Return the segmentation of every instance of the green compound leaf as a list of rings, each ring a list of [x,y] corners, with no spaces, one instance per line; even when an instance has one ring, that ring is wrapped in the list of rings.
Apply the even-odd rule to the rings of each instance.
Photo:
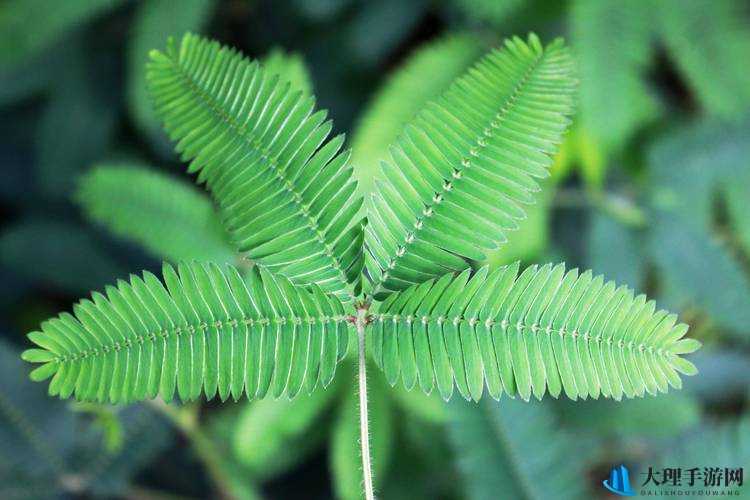
[[[682,384],[678,372],[688,375],[697,373],[693,364],[679,356],[697,350],[701,343],[684,337],[688,325],[676,322],[677,316],[655,308],[655,303],[623,286],[619,287],[588,271],[581,274],[576,269],[565,272],[564,265],[529,266],[518,276],[518,264],[491,271],[484,267],[471,277],[469,269],[457,275],[449,274],[390,296],[375,314],[371,343],[373,357],[392,385],[400,378],[409,389],[418,382],[423,391],[430,392],[436,386],[443,398],[450,399],[455,384],[463,398],[479,400],[485,389],[496,400],[503,392],[527,400],[533,395],[540,399],[547,391],[556,398],[563,392],[571,399],[605,396],[617,399],[667,392],[668,386],[680,388]]]
[[[189,172],[199,172],[198,182],[205,182],[218,204],[223,222],[237,248],[248,257],[299,284],[317,283],[323,290],[347,298],[357,294],[362,270],[362,231],[356,216],[363,202],[356,193],[348,152],[339,152],[345,139],[340,135],[326,142],[332,126],[324,111],[314,112],[315,100],[270,74],[259,63],[249,61],[236,51],[188,33],[179,47],[170,42],[165,53],[152,51],[147,76],[155,107],[184,161],[191,161]]]
[[[454,83],[438,101],[429,104],[405,130],[390,151],[391,160],[381,164],[381,177],[371,201],[365,238],[368,251],[367,271],[374,281],[372,296],[380,300],[393,292],[452,271],[461,271],[469,266],[467,259],[482,260],[505,239],[504,233],[517,227],[525,212],[521,205],[533,202],[532,192],[540,190],[535,179],[547,176],[556,147],[568,125],[576,87],[571,56],[560,39],[544,48],[536,35],[530,35],[527,43],[518,38],[506,41],[505,49],[491,52]]]
[[[176,390],[182,400],[198,399],[203,391],[207,398],[240,398],[244,392],[249,399],[262,398],[268,393],[293,397],[303,390],[310,392],[321,380],[325,387],[332,380],[339,357],[340,343],[345,343],[348,333],[342,305],[335,297],[327,296],[315,285],[309,289],[295,288],[288,279],[274,276],[265,270],[253,267],[245,281],[231,265],[223,269],[214,264],[189,263],[173,267],[165,263],[163,271],[165,286],[153,274],[145,272],[142,278],[133,275],[129,282],[119,281],[117,287],[107,287],[105,295],[97,293],[73,306],[74,315],[66,313],[43,323],[40,331],[29,334],[30,340],[42,348],[26,350],[23,356],[26,361],[43,363],[30,374],[36,382],[52,377],[49,387],[50,395],[117,403],[160,397],[171,401]]]

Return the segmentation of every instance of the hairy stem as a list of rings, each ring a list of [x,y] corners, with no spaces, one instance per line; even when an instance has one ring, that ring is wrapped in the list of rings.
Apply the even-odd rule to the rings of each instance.
[[[358,371],[359,393],[360,440],[365,494],[366,500],[374,500],[374,495],[370,449],[369,436],[366,365],[365,346],[365,327],[367,323],[367,307],[358,307],[357,311],[357,315],[355,323],[358,336]]]

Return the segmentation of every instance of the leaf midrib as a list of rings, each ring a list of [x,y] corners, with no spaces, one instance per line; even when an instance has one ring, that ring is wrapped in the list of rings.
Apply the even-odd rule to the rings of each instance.
[[[210,328],[222,329],[230,327],[235,328],[242,324],[251,328],[256,327],[264,328],[272,324],[282,325],[288,323],[298,325],[307,324],[311,325],[320,323],[324,324],[331,323],[337,324],[346,321],[346,317],[341,315],[314,317],[290,316],[252,318],[231,318],[224,320],[218,320],[209,323],[203,322],[196,324],[189,323],[169,328],[165,328],[140,335],[133,339],[127,339],[121,342],[115,342],[104,344],[98,347],[58,356],[53,362],[61,365],[106,356],[112,352],[126,352],[148,342],[155,342],[159,339],[166,339],[186,333],[191,336],[197,333],[201,335]]]
[[[444,316],[418,316],[411,315],[403,316],[398,314],[383,313],[375,315],[375,320],[381,322],[389,321],[407,326],[417,322],[426,325],[432,324],[438,327],[445,323],[450,323],[456,325],[467,325],[473,328],[477,325],[481,324],[487,327],[500,326],[504,332],[512,327],[517,329],[521,332],[527,331],[534,335],[541,334],[551,335],[556,334],[563,338],[570,335],[574,340],[581,339],[588,344],[593,343],[605,344],[621,349],[628,349],[634,352],[649,352],[669,360],[671,354],[668,349],[644,343],[636,345],[632,342],[625,342],[621,340],[614,342],[614,335],[591,335],[590,331],[580,332],[576,329],[556,328],[523,322],[511,323],[506,320],[483,319],[478,317],[467,318],[462,316],[451,318]]]

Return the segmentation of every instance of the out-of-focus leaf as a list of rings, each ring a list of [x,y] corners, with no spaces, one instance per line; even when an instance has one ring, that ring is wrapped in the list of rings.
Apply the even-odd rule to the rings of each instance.
[[[45,284],[62,291],[80,294],[96,289],[118,277],[127,276],[127,270],[107,254],[94,236],[83,227],[71,223],[36,220],[30,219],[8,227],[0,235],[0,264],[20,275],[35,282]]]
[[[288,81],[293,89],[299,90],[309,95],[313,93],[313,87],[309,71],[301,55],[294,53],[288,53],[278,47],[271,50],[262,61],[270,75],[279,74],[279,81]]]
[[[636,289],[641,289],[644,276],[644,257],[643,248],[640,236],[633,228],[628,227],[609,216],[599,211],[595,211],[592,215],[589,228],[587,254],[587,267],[594,269],[608,278]]]
[[[356,127],[352,142],[353,155],[352,161],[362,194],[371,192],[374,186],[374,178],[378,170],[379,161],[387,156],[389,145],[394,142],[406,123],[413,119],[428,101],[435,99],[445,91],[454,79],[461,75],[481,54],[482,47],[477,39],[469,35],[453,35],[430,42],[413,53],[406,61],[385,83],[365,109]]]
[[[691,360],[699,370],[700,376],[691,378],[685,381],[682,391],[695,394],[703,400],[713,403],[722,403],[737,397],[741,398],[747,394],[747,382],[750,378],[750,359],[742,352],[735,350],[709,350],[705,348],[691,355]]]
[[[548,405],[538,402],[528,402],[505,399],[501,402],[484,400],[477,404],[457,399],[451,405],[451,421],[449,425],[449,434],[463,479],[467,498],[474,500],[488,500],[500,498],[532,500],[554,499],[575,499],[586,498],[582,476],[583,470],[582,455],[568,435],[561,431]]]
[[[122,438],[123,446],[117,452],[113,453],[104,447],[106,436],[102,434],[102,429],[95,426],[85,436],[88,440],[83,443],[85,449],[77,453],[80,464],[80,469],[77,473],[85,482],[87,490],[94,496],[109,497],[123,495],[132,479],[139,471],[152,462],[157,455],[171,442],[172,433],[167,422],[152,409],[142,403],[119,409],[115,414],[122,429]]]
[[[0,120],[0,135],[3,139],[0,143],[0,195],[0,201],[5,205],[20,207],[32,207],[38,201],[34,199],[35,180],[31,166],[34,160],[34,127],[37,121],[37,113],[31,113],[19,106],[18,108],[2,109],[3,120]]]
[[[657,102],[650,94],[642,78],[651,55],[650,26],[653,22],[652,15],[653,8],[647,0],[624,2],[617,0],[575,0],[572,5],[571,16],[573,45],[578,55],[581,83],[579,119],[585,134],[604,147],[606,153],[619,148],[628,140],[635,129],[652,119],[657,113]]]
[[[154,112],[146,87],[146,66],[149,50],[163,46],[169,36],[179,38],[185,31],[200,32],[209,20],[215,0],[149,0],[141,2],[136,13],[129,43],[127,58],[128,65],[127,88],[127,96],[130,115],[140,130],[144,134],[162,151],[171,150],[171,146]]]
[[[37,182],[45,194],[53,196],[64,196],[72,191],[80,174],[103,155],[109,146],[112,139],[119,110],[116,102],[117,96],[116,86],[110,86],[111,61],[105,61],[98,53],[95,58],[86,50],[80,47],[71,54],[64,71],[58,76],[37,131],[37,149],[36,168]]]
[[[719,187],[739,183],[750,168],[750,117],[736,123],[725,123],[715,120],[705,120],[679,127],[655,143],[648,153],[651,203],[659,209],[678,214],[695,225],[709,227],[712,217],[713,196]]]
[[[659,24],[670,55],[675,61],[703,106],[711,113],[725,117],[736,117],[745,112],[750,104],[750,73],[745,65],[737,61],[746,61],[750,52],[750,28],[747,21],[749,12],[747,2],[732,0],[717,0],[709,4],[701,0],[666,0],[657,3]]]
[[[218,453],[220,460],[220,466],[227,482],[230,495],[237,500],[257,500],[261,498],[251,471],[237,460],[233,448],[235,441],[235,433],[239,417],[247,402],[227,402],[223,405],[222,410],[213,415],[203,427],[206,436],[211,442]]]
[[[696,306],[709,314],[713,322],[730,330],[743,340],[750,340],[750,283],[744,271],[725,246],[717,237],[677,216],[664,214],[656,218],[652,226],[649,243],[649,251],[659,271],[662,286],[660,295],[665,299],[669,307],[679,309]]]
[[[331,18],[340,13],[343,8],[349,6],[353,0],[293,0],[293,4],[298,12],[309,19],[320,22]]]
[[[49,397],[44,389],[27,378],[27,370],[20,358],[20,351],[0,339],[0,480],[0,498],[66,498],[72,494],[110,497],[122,495],[135,474],[168,444],[170,435],[166,423],[145,406],[132,406],[116,412],[123,429],[123,447],[115,453],[105,449],[101,427],[91,425],[83,414],[70,411],[64,402]],[[3,471],[13,472],[4,478]]]
[[[344,500],[359,500],[362,496],[362,464],[359,445],[360,441],[358,406],[358,393],[353,390],[348,392],[332,430],[330,449],[330,466],[333,476],[334,487],[337,498]],[[392,410],[385,381],[373,367],[369,367],[368,396],[370,443],[373,476],[376,490],[384,481],[391,457],[394,435]]]
[[[439,424],[445,422],[447,417],[447,407],[445,403],[436,391],[427,396],[424,392],[414,389],[410,390],[406,390],[403,385],[398,384],[391,388],[391,393],[395,402],[404,410],[417,419],[427,422]]]
[[[715,423],[705,424],[680,437],[678,441],[656,460],[642,466],[643,471],[647,470],[648,466],[654,466],[657,471],[665,467],[674,468],[680,468],[684,471],[697,467],[704,473],[704,467],[720,467],[723,475],[725,466],[732,469],[741,468],[747,470],[750,465],[750,417],[744,416],[738,419]],[[676,488],[665,482],[660,489],[656,487],[658,496],[659,492],[663,495],[674,495]],[[738,487],[736,482],[731,486],[726,487],[726,491],[737,491]],[[745,498],[744,490],[747,486],[739,488],[739,497]],[[722,480],[720,491],[724,491],[724,484]],[[703,480],[697,483],[702,486]]]
[[[417,498],[460,498],[456,493],[461,490],[453,472],[453,457],[447,438],[444,426],[427,423],[422,419],[407,414],[398,417],[398,450],[394,453],[387,481],[381,486],[380,497],[389,500],[413,500]]]
[[[373,65],[389,54],[401,40],[405,38],[423,14],[427,5],[426,0],[414,0],[407,2],[399,0],[383,0],[376,2],[363,2],[356,11],[354,18],[349,22],[346,29],[347,45],[352,49],[353,55],[360,64]]]
[[[636,436],[644,436],[651,439],[661,437],[673,436],[699,423],[701,411],[699,403],[694,397],[683,392],[675,392],[655,397],[637,398],[620,402],[608,400],[591,400],[574,402],[563,400],[559,402],[561,418],[565,426],[585,434],[595,433],[610,437],[619,436],[630,439]]]
[[[587,128],[577,127],[573,132],[572,142],[576,149],[576,158],[578,166],[578,170],[587,187],[594,190],[600,190],[603,186],[605,181],[607,170],[607,163],[606,152],[603,144],[599,142],[599,138],[594,134],[590,133]]]
[[[20,351],[0,338],[0,444],[0,461],[10,468],[23,469],[27,475],[39,478],[47,475],[58,477],[66,473],[69,466],[66,462],[66,458],[73,450],[75,422],[72,414],[67,411],[65,403],[48,397],[45,390],[29,380],[27,376],[27,370],[20,358]],[[4,485],[0,485],[0,497],[4,497],[3,490]],[[50,481],[50,487],[55,488],[54,481]]]
[[[93,419],[93,425],[101,431],[102,439],[105,451],[109,454],[114,454],[120,451],[123,445],[123,427],[113,406],[84,402],[75,402],[70,407],[71,410],[91,415]]]
[[[746,339],[750,320],[750,283],[744,270],[725,243],[715,235],[712,227],[714,218],[714,196],[723,189],[740,181],[750,168],[750,120],[746,119],[738,123],[730,124],[709,120],[679,128],[655,144],[649,153],[650,179],[650,202],[653,209],[648,248],[661,277],[662,295],[673,307],[696,306],[709,314],[714,323],[724,327]]]
[[[525,0],[453,0],[453,3],[470,19],[480,21],[485,21],[494,26],[502,27],[507,21],[512,14],[525,4]]]
[[[238,416],[233,436],[234,453],[238,460],[250,469],[254,477],[267,478],[286,470],[298,463],[320,443],[321,431],[324,427],[317,422],[337,391],[335,385],[327,388],[318,388],[310,394],[300,395],[293,400],[279,399],[266,399],[248,403]]]
[[[0,67],[0,107],[8,105],[37,93],[48,85],[59,69],[59,60],[48,53],[40,57],[36,57],[26,60],[10,68]]]
[[[119,236],[138,242],[155,255],[175,262],[194,259],[218,262],[232,262],[236,256],[208,197],[183,181],[149,168],[136,161],[127,163],[103,164],[94,168],[81,179],[76,198],[86,214],[90,219],[106,227]]]
[[[124,0],[69,0],[61,1],[35,0],[6,0],[0,6],[0,66],[10,66],[35,55],[54,44],[63,35],[86,24],[91,19],[121,4]]]
[[[747,167],[735,178],[728,180],[725,185],[726,195],[726,201],[730,219],[731,225],[746,253],[750,255],[750,166]]]

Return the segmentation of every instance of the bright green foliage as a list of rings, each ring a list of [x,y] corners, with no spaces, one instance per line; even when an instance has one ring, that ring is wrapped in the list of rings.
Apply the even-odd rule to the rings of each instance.
[[[445,92],[453,81],[462,74],[482,54],[481,45],[475,37],[468,35],[453,35],[430,43],[416,51],[384,84],[382,88],[366,109],[358,123],[352,141],[353,156],[352,160],[362,193],[369,193],[373,191],[375,178],[379,169],[379,162],[387,157],[389,147],[397,138],[406,124],[413,120],[429,101],[436,99]]]
[[[695,351],[700,345],[696,340],[682,338],[689,328],[684,323],[676,324],[676,316],[655,308],[655,303],[623,286],[619,287],[590,272],[566,271],[563,265],[530,266],[518,276],[518,264],[489,272],[484,267],[471,277],[468,270],[455,277],[447,275],[392,295],[381,305],[374,318],[375,326],[371,335],[373,357],[393,385],[400,375],[408,389],[418,383],[428,393],[435,385],[446,400],[452,395],[454,382],[463,398],[479,400],[486,384],[489,394],[497,400],[503,392],[528,400],[533,395],[540,399],[547,391],[556,398],[563,390],[570,399],[605,396],[617,399],[667,391],[668,386],[682,387],[678,372],[690,375],[696,372],[695,367],[679,355]]]
[[[584,490],[585,481],[581,480],[584,468],[580,446],[567,434],[559,431],[559,425],[549,407],[538,403],[525,403],[517,401],[507,401],[500,405],[494,405],[486,401],[477,405],[458,401],[451,405],[451,419],[448,430],[469,500],[491,500],[501,498],[528,500],[566,499],[575,500],[592,497]]]
[[[740,0],[717,0],[707,4],[700,0],[665,0],[658,3],[659,11],[659,21],[666,47],[702,104],[710,113],[725,117],[736,117],[745,110],[750,102],[750,74],[745,65],[736,62],[746,60],[750,51],[750,29],[747,22],[748,4]]]
[[[111,9],[124,2],[120,0],[71,0],[50,2],[46,0],[6,0],[0,7],[0,42],[0,65],[7,66],[13,65],[37,54],[51,45],[61,36],[107,10]]]
[[[381,164],[383,181],[379,183],[371,201],[365,238],[368,252],[367,270],[374,283],[372,295],[376,298],[452,271],[460,271],[469,267],[466,259],[483,260],[485,250],[492,250],[505,239],[504,232],[517,227],[517,221],[524,217],[523,203],[530,203],[538,186],[534,179],[548,175],[551,157],[569,121],[565,116],[572,112],[575,87],[572,58],[559,39],[544,49],[537,37],[531,35],[527,43],[518,38],[506,41],[506,49],[493,51],[453,84],[439,100],[428,105],[398,139],[391,150],[391,161]]]
[[[574,0],[571,19],[575,48],[579,61],[581,84],[580,120],[583,129],[608,150],[620,148],[637,127],[655,116],[657,109],[656,102],[646,87],[643,78],[651,57],[651,44],[650,27],[654,22],[653,5],[647,0],[624,2],[617,0]]]
[[[214,0],[181,0],[178,4],[173,0],[150,0],[139,4],[134,21],[128,51],[128,66],[127,95],[130,114],[138,127],[151,139],[158,138],[163,135],[160,122],[153,109],[146,87],[146,66],[149,51],[162,44],[169,36],[179,36],[186,31],[199,31],[208,20],[209,15],[214,6]]]
[[[115,403],[160,397],[171,401],[176,388],[181,400],[196,399],[204,392],[209,399],[218,394],[222,400],[232,397],[237,400],[244,392],[250,399],[264,397],[269,390],[276,398],[284,394],[292,397],[302,390],[311,391],[320,379],[325,386],[332,380],[340,352],[344,353],[347,331],[341,303],[315,285],[309,290],[294,287],[286,278],[273,276],[263,269],[253,269],[244,282],[234,267],[192,263],[164,267],[164,286],[153,274],[145,272],[142,279],[132,275],[130,283],[120,281],[117,288],[108,286],[105,296],[98,293],[74,306],[75,316],[65,313],[42,324],[41,332],[30,333],[29,338],[43,348],[24,351],[24,360],[44,363],[32,372],[32,379],[39,381],[51,377],[50,393],[66,398],[72,395],[81,400],[109,401]]]
[[[292,89],[301,90],[304,94],[309,95],[313,93],[313,87],[311,77],[302,57],[298,54],[285,52],[282,48],[273,48],[262,61],[268,75],[279,75],[279,82],[289,82]]]
[[[221,263],[230,262],[235,259],[235,254],[208,198],[184,182],[146,167],[137,162],[101,165],[88,172],[81,180],[76,198],[88,217],[94,221],[105,226],[119,236],[136,241],[157,256],[175,262],[182,260],[203,259]]]
[[[492,51],[453,83],[439,99],[427,105],[395,141],[363,222],[358,219],[361,204],[341,136],[326,141],[332,127],[324,112],[314,112],[314,99],[232,50],[188,34],[179,46],[170,41],[165,53],[152,51],[147,76],[157,110],[183,158],[207,185],[219,207],[221,222],[238,249],[256,264],[243,277],[235,267],[196,263],[164,266],[164,285],[150,272],[97,293],[28,336],[41,348],[25,351],[24,359],[42,364],[31,373],[34,380],[51,379],[50,394],[87,400],[122,402],[156,397],[194,399],[205,393],[208,398],[292,396],[331,383],[337,363],[347,353],[348,323],[355,316],[351,301],[358,293],[366,254],[371,288],[359,307],[370,309],[368,349],[392,385],[401,377],[405,386],[450,397],[455,383],[464,398],[479,399],[483,392],[541,398],[545,392],[572,398],[642,396],[682,385],[678,373],[695,374],[695,367],[679,355],[697,350],[699,342],[682,338],[688,327],[629,289],[559,265],[531,266],[519,274],[518,265],[472,272],[471,261],[482,260],[526,214],[521,205],[531,203],[572,114],[576,85],[572,57],[559,39],[544,48],[536,35],[508,40],[504,49]],[[333,465],[350,464],[353,422],[335,432]],[[391,416],[386,398],[380,410],[373,395],[374,419],[387,430]],[[341,494],[355,490],[345,479]],[[387,442],[380,460],[387,463]]]
[[[348,161],[349,152],[339,152],[345,138],[341,135],[325,143],[332,126],[324,111],[314,112],[314,98],[306,96],[235,51],[188,34],[179,48],[171,42],[165,53],[152,51],[148,72],[149,87],[157,110],[184,161],[191,161],[190,172],[200,172],[198,180],[206,183],[218,203],[222,219],[237,248],[247,256],[273,271],[282,273],[296,283],[317,283],[326,291],[345,297],[355,295],[361,275],[361,229],[355,217],[362,203],[355,195],[356,187]]]

